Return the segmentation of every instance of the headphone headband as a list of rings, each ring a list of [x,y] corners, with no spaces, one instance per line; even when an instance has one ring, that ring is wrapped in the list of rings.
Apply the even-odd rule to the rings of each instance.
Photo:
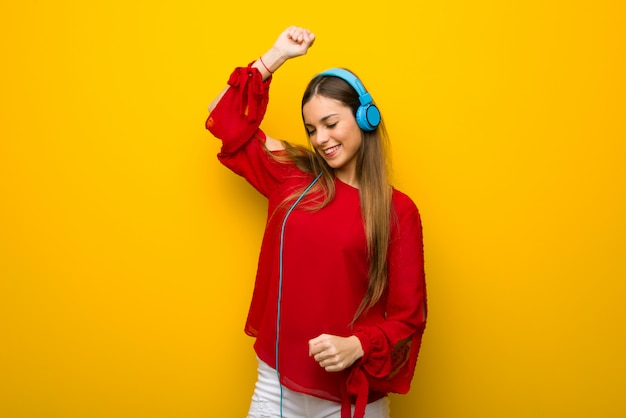
[[[379,124],[381,119],[379,110],[373,102],[372,96],[367,91],[359,79],[351,72],[342,68],[332,68],[318,74],[318,76],[331,76],[340,78],[347,82],[357,93],[359,96],[360,105],[356,113],[356,119],[360,128],[365,131],[374,131]]]

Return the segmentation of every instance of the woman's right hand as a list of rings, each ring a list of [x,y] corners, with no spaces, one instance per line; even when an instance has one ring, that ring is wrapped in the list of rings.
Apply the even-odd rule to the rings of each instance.
[[[301,56],[306,54],[308,50],[313,44],[315,39],[315,35],[307,29],[294,26],[290,26],[281,33],[271,48],[257,60],[252,64],[261,74],[264,81],[290,58]],[[229,88],[227,85],[222,91],[209,105],[209,112],[212,112]],[[275,140],[275,145],[276,149],[282,149],[282,144]]]
[[[277,70],[283,64],[289,59],[300,56],[305,55],[314,42],[316,36],[307,29],[295,26],[290,26],[281,33],[273,45],[254,65],[261,73],[264,80]]]
[[[281,33],[273,46],[285,59],[289,59],[307,54],[308,49],[313,45],[315,39],[315,35],[307,29],[294,26],[290,26]]]

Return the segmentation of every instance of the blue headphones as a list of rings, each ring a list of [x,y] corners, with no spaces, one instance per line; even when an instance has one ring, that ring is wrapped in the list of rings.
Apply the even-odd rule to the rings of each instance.
[[[359,127],[365,131],[374,131],[379,124],[381,119],[380,112],[374,103],[372,98],[358,78],[349,71],[341,68],[332,68],[317,75],[320,76],[332,76],[340,78],[347,82],[358,94],[359,96],[360,105],[356,113],[356,120]]]

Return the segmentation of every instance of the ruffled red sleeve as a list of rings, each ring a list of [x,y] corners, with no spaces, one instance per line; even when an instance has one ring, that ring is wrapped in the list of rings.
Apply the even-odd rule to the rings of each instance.
[[[365,354],[351,369],[346,385],[347,394],[356,398],[354,418],[363,417],[368,396],[370,392],[407,394],[413,377],[427,317],[427,307],[421,219],[416,206],[407,196],[397,193],[394,205],[397,218],[394,223],[388,258],[388,284],[384,320],[357,326],[354,333],[360,340]],[[342,417],[349,417],[349,408],[343,408],[348,411]]]
[[[233,154],[255,135],[265,114],[269,99],[269,88],[271,81],[271,76],[263,82],[261,73],[251,64],[246,67],[237,67],[230,76],[228,82],[229,87],[223,96],[208,117],[205,124],[206,128],[216,137],[222,140],[221,154]]]
[[[289,172],[293,169],[293,165],[281,163],[271,156],[264,146],[266,137],[260,126],[266,111],[269,100],[269,90],[271,77],[263,81],[260,72],[250,64],[246,67],[238,67],[231,74],[228,81],[228,88],[206,120],[206,128],[216,137],[222,141],[222,146],[218,156],[219,161],[225,166],[237,174],[243,177],[264,196],[269,197],[279,186]],[[284,151],[277,151],[273,154],[279,154]]]

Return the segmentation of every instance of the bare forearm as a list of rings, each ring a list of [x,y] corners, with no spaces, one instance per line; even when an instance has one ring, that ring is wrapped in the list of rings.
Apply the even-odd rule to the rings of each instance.
[[[315,37],[309,30],[293,26],[290,26],[279,35],[273,46],[252,63],[252,67],[257,69],[260,73],[264,81],[268,78],[289,59],[304,55],[313,44]],[[209,105],[209,113],[213,110],[229,88],[227,85],[221,92]]]

